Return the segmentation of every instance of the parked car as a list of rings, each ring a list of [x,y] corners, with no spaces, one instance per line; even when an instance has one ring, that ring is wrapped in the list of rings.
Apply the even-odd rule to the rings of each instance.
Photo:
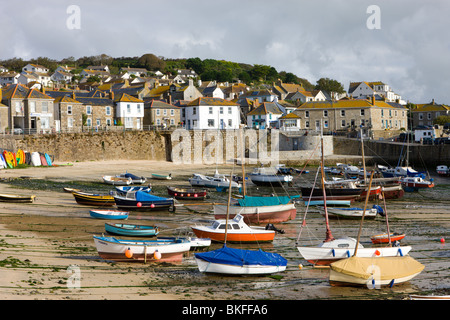
[[[437,138],[434,140],[434,144],[450,144],[450,137],[439,137],[441,138]]]

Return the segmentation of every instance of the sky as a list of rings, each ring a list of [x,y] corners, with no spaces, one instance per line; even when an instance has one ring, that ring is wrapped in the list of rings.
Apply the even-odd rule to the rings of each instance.
[[[330,78],[339,81],[347,91],[351,81],[381,81],[387,84],[406,101],[425,104],[433,99],[438,103],[450,104],[450,30],[448,20],[450,13],[450,1],[442,0],[281,0],[277,1],[259,0],[230,0],[222,1],[200,0],[136,0],[128,1],[108,0],[22,0],[18,1],[3,1],[0,5],[0,60],[16,57],[26,60],[42,56],[58,60],[72,56],[79,57],[106,54],[112,57],[134,57],[149,53],[168,58],[192,58],[225,60],[240,63],[270,65],[278,71],[290,72],[315,84],[319,78]]]

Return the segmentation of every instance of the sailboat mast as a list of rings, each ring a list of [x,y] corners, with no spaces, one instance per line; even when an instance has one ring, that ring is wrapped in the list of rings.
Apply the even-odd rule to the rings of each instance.
[[[244,156],[245,150],[244,140],[243,137],[243,127],[242,125],[240,131],[241,157],[242,176],[242,187],[243,195],[245,198],[246,192],[245,173],[245,164],[244,160],[245,154]]]
[[[372,172],[371,175],[369,185],[366,196],[364,210],[363,209],[363,214],[361,219],[360,226],[358,234],[357,241],[355,248],[354,255],[352,256],[356,256],[358,245],[359,247],[361,233],[362,231],[362,227],[365,215],[366,210],[367,208],[368,200],[370,196],[371,186],[373,178],[374,172]]]
[[[231,178],[230,178],[229,188],[227,205],[226,216],[225,232],[224,239],[224,244],[226,244],[227,238],[228,223],[229,215],[229,210],[231,199],[232,180]],[[231,177],[233,176],[234,166],[231,172]]]
[[[362,125],[360,128],[361,146],[362,158],[363,166],[364,184],[366,184],[366,171],[365,158],[364,151],[363,136]]]
[[[321,172],[322,180],[321,178],[324,203],[325,218],[326,226],[326,237],[324,241],[324,242],[328,242],[334,240],[334,238],[332,235],[331,230],[329,226],[329,221],[327,208],[326,199],[326,193],[324,181],[324,157],[323,136],[323,132],[321,132]]]

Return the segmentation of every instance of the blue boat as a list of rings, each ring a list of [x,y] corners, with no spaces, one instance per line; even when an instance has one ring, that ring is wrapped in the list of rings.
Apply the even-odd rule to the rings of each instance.
[[[89,210],[91,217],[103,219],[107,219],[122,220],[127,219],[129,213],[124,211],[106,210]]]
[[[351,201],[349,200],[326,200],[327,207],[328,206],[349,206],[351,205]],[[322,206],[324,205],[324,201],[322,200],[316,200],[312,201],[304,201],[304,204],[307,205],[309,204],[311,206]]]
[[[159,229],[157,226],[139,225],[130,224],[112,223],[105,223],[105,231],[111,234],[126,236],[155,236],[159,234]]]
[[[153,195],[143,191],[138,191],[129,193],[125,195],[114,195],[114,199],[117,207],[122,208],[128,210],[138,210],[149,211],[166,210],[170,209],[173,211],[175,210],[173,198],[166,198]]]
[[[225,245],[222,248],[207,252],[194,254],[200,272],[204,272],[225,274],[246,275],[250,274],[257,275],[269,274],[284,271],[287,265],[287,260],[280,255],[275,253],[266,252],[261,250],[250,250],[230,248]]]

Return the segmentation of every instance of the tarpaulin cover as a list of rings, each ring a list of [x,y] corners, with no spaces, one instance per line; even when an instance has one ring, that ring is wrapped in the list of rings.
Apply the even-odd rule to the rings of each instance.
[[[349,258],[340,260],[333,263],[330,266],[332,270],[359,278],[364,279],[369,279],[375,271],[380,280],[387,280],[401,278],[420,272],[424,269],[424,265],[423,265],[409,256],[405,256],[401,257],[397,256],[393,257],[356,257],[354,256]]]
[[[292,199],[297,198],[299,198],[299,195],[295,196],[246,196],[238,200],[239,205],[243,207],[258,206],[269,206],[285,204],[289,203]]]
[[[136,201],[154,201],[171,200],[168,198],[166,198],[153,195],[143,191],[136,191],[135,197]]]
[[[230,248],[225,245],[220,249],[202,253],[196,253],[195,257],[202,260],[213,263],[236,265],[240,266],[247,265],[259,265],[282,266],[287,266],[287,260],[278,254],[266,252],[261,250],[246,250],[240,249]]]

